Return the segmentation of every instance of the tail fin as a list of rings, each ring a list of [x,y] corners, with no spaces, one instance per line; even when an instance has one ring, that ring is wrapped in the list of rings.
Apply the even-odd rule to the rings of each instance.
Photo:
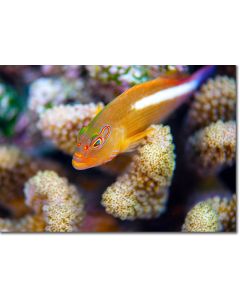
[[[215,73],[216,68],[217,67],[213,65],[211,66],[207,66],[203,67],[192,75],[190,78],[190,80],[193,80],[195,82],[196,86],[196,88],[200,87],[204,81],[205,81],[211,76]]]

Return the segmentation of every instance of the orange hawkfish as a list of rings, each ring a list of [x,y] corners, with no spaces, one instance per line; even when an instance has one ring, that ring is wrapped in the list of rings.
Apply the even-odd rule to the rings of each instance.
[[[134,150],[151,131],[151,125],[156,124],[163,121],[192,95],[192,94],[214,71],[214,66],[206,66],[189,76],[177,73],[172,76],[165,76],[159,77],[154,80],[137,85],[129,89],[116,98],[111,102],[90,122],[88,126],[81,129],[78,136],[76,149],[73,157],[72,164],[75,169],[82,170],[101,165],[113,159],[118,154]]]

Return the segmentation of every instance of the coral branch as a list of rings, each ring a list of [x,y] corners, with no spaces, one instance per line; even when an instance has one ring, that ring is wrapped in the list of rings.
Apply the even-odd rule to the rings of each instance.
[[[236,102],[237,98],[236,83],[234,79],[229,78],[225,76],[219,76],[214,79],[211,79],[205,84],[201,87],[200,91],[195,94],[195,98],[190,108],[187,119],[188,127],[192,131],[202,128],[220,120],[225,121],[234,120],[236,113]]]
[[[76,137],[78,132],[82,127],[87,125],[93,118],[97,114],[103,109],[103,103],[95,104],[92,103],[84,105],[80,104],[74,105],[62,105],[54,107],[46,111],[40,115],[40,119],[37,127],[41,130],[42,134],[45,138],[49,139],[61,150],[68,154],[73,154],[76,144]]]
[[[219,171],[226,166],[230,166],[234,163],[236,154],[236,121],[229,121],[225,123],[218,121],[199,131],[189,138],[187,145],[187,152],[189,155],[188,159],[189,159],[197,170],[199,174],[211,173],[215,173]]]
[[[5,145],[0,147],[0,202],[2,206],[9,210],[16,217],[20,216],[28,211],[26,206],[24,203],[24,199],[23,188],[26,181],[40,170],[49,169],[58,171],[60,173],[64,173],[59,165],[51,161],[41,159],[33,157],[20,150],[18,147]]]
[[[30,208],[33,214],[29,214],[19,220],[11,219],[0,219],[0,231],[11,232],[71,232],[78,231],[83,221],[85,215],[83,201],[75,186],[69,184],[66,178],[59,177],[56,172],[50,171],[39,171],[36,175],[29,179],[25,185],[24,189],[26,205]]]
[[[79,195],[75,186],[69,184],[66,178],[59,177],[54,171],[45,171],[43,172],[39,172],[26,183],[25,188],[26,202],[28,206],[32,207],[36,214],[43,213],[46,224],[46,231],[55,232],[69,232],[76,231],[81,224],[84,216],[83,201],[80,195]]]
[[[133,220],[137,218],[143,219],[146,218],[153,218],[158,216],[164,211],[168,193],[168,189],[170,185],[175,165],[174,146],[172,142],[172,138],[169,127],[160,125],[156,126],[152,126],[154,132],[149,136],[148,136],[143,146],[139,147],[138,152],[134,157],[127,171],[121,176],[117,180],[114,184],[107,188],[102,198],[102,203],[107,212],[121,219],[126,219]]]
[[[234,232],[236,229],[236,195],[233,195],[230,199],[226,197],[222,198],[217,196],[206,200],[195,205],[188,213],[181,231],[185,232],[218,232],[222,231],[227,232]]]

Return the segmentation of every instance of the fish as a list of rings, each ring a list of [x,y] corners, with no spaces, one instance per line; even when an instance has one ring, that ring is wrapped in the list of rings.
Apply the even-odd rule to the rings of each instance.
[[[160,123],[166,120],[168,116],[189,99],[192,94],[199,88],[204,81],[214,74],[215,66],[204,66],[191,75],[178,73],[171,75],[162,76],[150,81],[139,84],[127,90],[112,101],[101,111],[94,118],[87,126],[82,128],[78,134],[76,148],[73,156],[72,163],[73,167],[78,170],[82,170],[98,166],[107,163],[123,152],[130,152],[134,150],[152,130],[151,125]]]

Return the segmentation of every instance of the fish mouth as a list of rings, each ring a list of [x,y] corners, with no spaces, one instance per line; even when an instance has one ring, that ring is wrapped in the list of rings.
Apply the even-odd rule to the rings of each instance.
[[[77,161],[74,159],[72,161],[72,166],[77,170],[84,170],[89,168],[89,167],[86,163]]]
[[[72,164],[74,168],[78,170],[82,170],[90,168],[95,166],[94,164],[95,160],[92,158],[81,157],[80,159],[79,155],[75,154],[74,155],[72,160]]]

